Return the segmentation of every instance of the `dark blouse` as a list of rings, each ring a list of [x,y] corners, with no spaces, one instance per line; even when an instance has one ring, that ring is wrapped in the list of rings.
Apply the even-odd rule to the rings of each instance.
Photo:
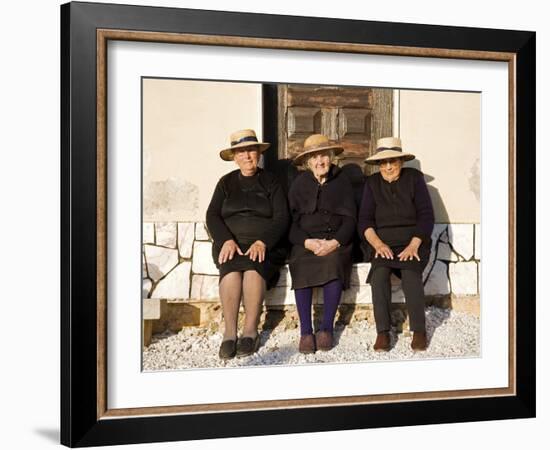
[[[379,172],[368,177],[364,187],[363,197],[358,218],[358,232],[362,238],[366,230],[372,226],[385,244],[398,246],[407,245],[411,238],[417,236],[424,244],[430,240],[434,224],[434,216],[432,204],[423,174],[414,168],[403,168],[399,178],[391,183],[385,181]]]
[[[351,183],[338,167],[333,165],[324,184],[320,184],[311,172],[307,171],[299,175],[291,186],[289,193],[289,201],[292,218],[292,223],[289,235],[289,239],[292,244],[303,246],[305,240],[309,238],[328,239],[335,239],[343,246],[351,242],[355,232],[356,218],[356,208]]]
[[[283,190],[273,175],[260,169],[252,177],[244,177],[238,169],[222,177],[216,186],[209,206],[206,215],[207,226],[213,238],[215,246],[221,247],[225,241],[233,239],[239,243],[249,245],[258,240],[264,242],[268,250],[272,250],[280,240],[287,230],[289,219],[287,202]],[[242,252],[247,250],[241,247]]]

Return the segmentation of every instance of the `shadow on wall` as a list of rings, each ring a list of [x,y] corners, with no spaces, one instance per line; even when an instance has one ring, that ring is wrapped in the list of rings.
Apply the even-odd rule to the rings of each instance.
[[[425,180],[427,184],[428,191],[430,195],[432,202],[434,211],[436,218],[436,223],[450,223],[448,212],[446,208],[443,200],[437,188],[431,184],[435,179],[434,177],[430,175],[423,172]],[[421,163],[418,159],[414,159],[414,160],[407,162],[405,166],[414,168],[422,172],[421,167]]]

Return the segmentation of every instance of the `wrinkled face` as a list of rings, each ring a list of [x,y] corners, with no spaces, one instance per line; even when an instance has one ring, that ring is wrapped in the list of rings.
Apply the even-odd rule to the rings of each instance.
[[[323,151],[315,152],[309,155],[306,163],[309,170],[311,170],[317,178],[325,176],[328,172],[330,168],[331,162],[331,150],[325,150]]]
[[[399,177],[403,164],[402,158],[387,158],[389,159],[380,160],[378,164],[379,164],[379,169],[382,176],[386,181],[390,182],[395,180]]]
[[[258,148],[254,146],[249,146],[234,150],[233,154],[233,158],[235,162],[238,166],[241,171],[244,175],[251,175],[255,173],[257,169],[259,154]]]

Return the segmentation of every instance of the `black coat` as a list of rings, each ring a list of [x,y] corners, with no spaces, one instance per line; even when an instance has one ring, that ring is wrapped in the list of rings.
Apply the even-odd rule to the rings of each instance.
[[[338,167],[332,165],[327,178],[324,184],[319,183],[309,170],[298,176],[289,189],[289,203],[291,211],[292,221],[289,239],[293,246],[289,263],[293,289],[320,286],[337,278],[341,281],[344,289],[348,289],[352,262],[352,242],[355,231],[356,221],[356,206],[352,186],[349,180]],[[304,243],[307,238],[326,239],[335,239],[342,245],[333,252],[325,256],[317,256],[312,252],[304,247]]]

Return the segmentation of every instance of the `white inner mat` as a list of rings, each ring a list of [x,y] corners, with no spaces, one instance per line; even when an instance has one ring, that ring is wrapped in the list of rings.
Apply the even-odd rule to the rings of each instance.
[[[108,403],[108,409],[304,398],[506,387],[508,382],[508,69],[507,63],[279,50],[108,41]],[[481,214],[483,263],[481,267],[481,354],[479,358],[258,367],[248,368],[200,369],[151,373],[141,372],[141,115],[141,76],[265,82],[285,82],[422,89],[480,91],[482,96]]]

